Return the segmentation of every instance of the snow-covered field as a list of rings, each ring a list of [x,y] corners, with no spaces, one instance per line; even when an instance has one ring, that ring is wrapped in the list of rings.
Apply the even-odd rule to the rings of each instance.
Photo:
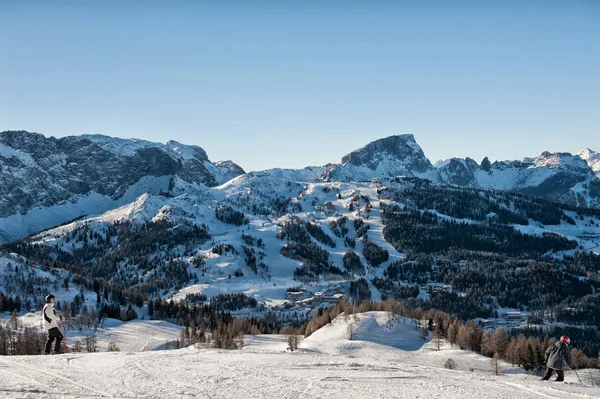
[[[8,398],[175,398],[190,397],[213,398],[507,398],[600,398],[600,388],[594,388],[587,372],[580,374],[584,385],[579,384],[575,374],[567,373],[567,384],[545,383],[505,364],[503,375],[494,376],[489,359],[444,345],[439,352],[434,342],[422,340],[413,326],[400,319],[390,323],[387,313],[374,312],[352,317],[340,317],[302,342],[300,351],[286,352],[285,336],[247,336],[243,350],[225,350],[189,348],[169,351],[80,354],[67,354],[55,356],[0,357],[0,396]],[[456,361],[458,370],[443,369],[443,363],[450,357]],[[350,324],[354,330],[353,339],[348,341]]]

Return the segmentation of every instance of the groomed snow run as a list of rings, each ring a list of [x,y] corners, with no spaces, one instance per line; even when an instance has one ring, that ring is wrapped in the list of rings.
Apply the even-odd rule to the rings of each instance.
[[[302,342],[300,351],[286,352],[285,337],[275,335],[246,337],[243,350],[198,349],[193,347],[171,351],[68,354],[53,356],[0,357],[0,398],[182,398],[186,397],[215,398],[467,398],[600,398],[600,388],[593,388],[587,371],[579,373],[585,385],[580,385],[574,373],[567,373],[566,384],[541,382],[503,363],[504,375],[494,376],[488,358],[451,348],[445,343],[439,352],[434,342],[421,339],[410,320],[392,319],[385,312],[372,312],[353,317],[341,316]],[[450,357],[456,361],[458,370],[443,369],[443,363]],[[353,339],[348,341],[350,324],[353,330]]]

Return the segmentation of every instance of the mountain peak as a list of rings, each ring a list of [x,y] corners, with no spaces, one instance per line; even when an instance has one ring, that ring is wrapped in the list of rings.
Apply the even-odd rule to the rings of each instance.
[[[412,134],[404,134],[384,138],[374,141],[344,156],[340,164],[327,166],[320,178],[327,180],[371,179],[375,177],[412,176],[422,173],[431,169],[432,165],[425,155]]]
[[[356,166],[360,166],[372,160],[373,156],[380,154],[387,154],[394,157],[401,158],[418,153],[424,157],[422,150],[416,141],[414,135],[410,134],[402,134],[388,137],[376,140],[346,155],[342,159],[342,164],[349,163]],[[375,165],[368,166],[373,170]],[[427,163],[430,165],[429,160]]]
[[[356,166],[365,166],[372,170],[376,169],[382,160],[386,158],[390,159],[406,161],[413,167],[415,172],[423,172],[431,168],[431,164],[416,141],[412,134],[405,134],[388,137],[376,140],[348,154],[342,158],[342,164],[350,164]]]
[[[596,156],[600,155],[600,153],[597,152],[589,148],[585,148],[587,149],[582,150],[576,154],[576,155],[585,160],[596,157]]]
[[[596,176],[600,178],[600,153],[597,152],[588,148],[578,152],[577,156],[587,163],[588,167],[592,169]]]

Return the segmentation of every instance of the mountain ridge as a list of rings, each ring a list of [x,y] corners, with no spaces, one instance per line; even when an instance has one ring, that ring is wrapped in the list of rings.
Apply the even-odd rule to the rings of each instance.
[[[170,191],[175,177],[192,184],[210,187],[220,186],[246,172],[232,161],[212,162],[201,147],[171,140],[164,144],[138,139],[126,139],[97,134],[56,138],[23,131],[5,131],[0,134],[0,241],[4,242],[19,238],[84,215],[100,213],[122,206],[134,200],[145,192],[156,194]],[[264,175],[295,182],[341,182],[366,181],[404,176],[425,179],[439,185],[514,191],[580,206],[600,207],[600,154],[590,149],[583,150],[577,154],[544,152],[540,155],[519,160],[490,162],[487,157],[480,163],[470,158],[452,158],[432,165],[412,134],[390,136],[374,141],[343,156],[341,162],[298,169],[272,169],[250,173],[256,176]]]
[[[202,147],[183,145],[173,140],[165,144],[136,139],[123,139],[100,135],[69,136],[58,138],[22,131],[0,131],[0,240],[4,241],[18,238],[86,214],[103,212],[131,201],[144,192],[158,193],[170,189],[172,179],[176,177],[193,184],[199,184],[209,187],[216,186],[244,172],[242,168],[232,162],[212,164]],[[64,207],[80,207],[77,211],[68,210]]]

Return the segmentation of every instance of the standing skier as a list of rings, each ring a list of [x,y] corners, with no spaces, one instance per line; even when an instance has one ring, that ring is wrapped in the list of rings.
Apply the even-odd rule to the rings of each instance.
[[[48,339],[45,346],[45,350],[44,354],[50,354],[53,341],[56,340],[53,354],[61,354],[61,344],[63,336],[57,323],[63,319],[57,314],[54,308],[55,297],[51,294],[46,297],[46,304],[43,309],[44,326],[48,333]]]
[[[565,360],[571,369],[574,369],[575,367],[571,358],[571,351],[569,346],[570,340],[568,336],[562,336],[560,340],[546,350],[545,355],[547,370],[545,375],[542,380],[548,381],[555,370],[558,376],[557,377],[556,382],[560,382],[564,381],[563,363]]]

